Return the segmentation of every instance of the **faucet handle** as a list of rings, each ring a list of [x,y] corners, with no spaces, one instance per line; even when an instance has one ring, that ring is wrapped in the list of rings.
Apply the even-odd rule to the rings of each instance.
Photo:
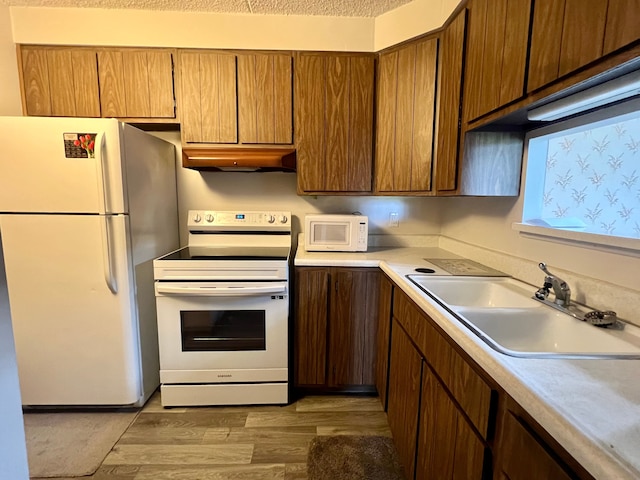
[[[542,271],[548,275],[552,275],[548,270],[545,263],[541,262],[538,265],[538,266]]]

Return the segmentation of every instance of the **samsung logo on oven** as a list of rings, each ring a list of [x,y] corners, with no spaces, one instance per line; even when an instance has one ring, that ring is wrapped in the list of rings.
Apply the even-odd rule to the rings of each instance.
[[[232,376],[232,374],[218,374],[217,377],[220,378],[231,378]]]

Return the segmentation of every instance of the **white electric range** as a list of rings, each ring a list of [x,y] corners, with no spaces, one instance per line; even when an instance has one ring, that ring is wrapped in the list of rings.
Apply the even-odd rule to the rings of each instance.
[[[273,211],[188,211],[188,245],[153,261],[157,309],[162,406],[265,404],[288,404],[289,379],[288,364],[289,280],[291,242],[291,212]]]

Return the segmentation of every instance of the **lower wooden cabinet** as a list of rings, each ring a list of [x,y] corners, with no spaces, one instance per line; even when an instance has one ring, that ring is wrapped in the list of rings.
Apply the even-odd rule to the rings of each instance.
[[[488,478],[482,474],[490,471],[490,462],[485,463],[485,445],[457,407],[443,385],[429,368],[424,366],[422,377],[422,393],[420,406],[419,433],[417,444],[417,461],[415,478],[420,480],[439,479],[477,479]]]
[[[294,334],[294,379],[295,387],[320,391],[373,391],[375,382],[375,361],[380,271],[376,268],[316,267],[297,267],[295,275],[296,300]]]
[[[485,443],[475,430],[449,392],[414,345],[398,320],[393,319],[389,375],[388,420],[401,463],[408,479],[463,479],[468,480],[489,478],[491,464]]]
[[[567,480],[571,479],[593,480],[592,476],[574,459],[469,357],[456,346],[452,339],[399,288],[385,277],[381,280],[381,297],[388,295],[391,299],[393,315],[390,329],[380,328],[381,335],[391,335],[390,343],[378,337],[378,357],[386,358],[383,345],[389,345],[387,412],[389,423],[399,458],[408,480]],[[377,379],[378,391],[385,380]],[[385,290],[390,290],[393,294],[384,294]],[[381,300],[381,309],[386,304]]]
[[[387,412],[389,425],[394,439],[400,462],[408,479],[414,478],[415,470],[416,443],[420,403],[420,395],[422,371],[424,362],[407,335],[395,319],[392,328],[393,332],[391,346],[389,377],[388,406]]]
[[[503,477],[512,480],[529,480],[542,479],[569,480],[577,477],[570,475],[552,455],[542,443],[536,439],[522,419],[517,417],[510,411],[505,413],[501,443],[501,456],[502,460],[498,468]]]
[[[385,276],[381,276],[380,282],[377,336],[376,343],[376,360],[375,364],[376,372],[376,377],[375,382],[377,391],[383,406],[386,410],[387,404],[387,395],[389,359],[391,332],[392,310],[394,287],[393,283]]]

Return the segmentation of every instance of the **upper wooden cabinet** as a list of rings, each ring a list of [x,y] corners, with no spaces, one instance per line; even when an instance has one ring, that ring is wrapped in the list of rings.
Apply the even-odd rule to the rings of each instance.
[[[41,116],[101,117],[96,50],[53,47],[21,46],[19,50],[21,65],[24,111],[26,115]]]
[[[180,103],[183,144],[209,143],[230,144],[292,144],[292,59],[290,54],[245,53],[199,50],[180,50],[179,55]]]
[[[379,58],[376,135],[376,192],[388,194],[432,194],[432,171],[438,39],[432,38],[411,43],[399,49],[381,54]]]
[[[454,193],[458,187],[458,168],[459,152],[462,91],[463,61],[467,19],[467,10],[463,9],[446,28],[441,37],[439,52],[437,116],[436,125],[436,141],[435,162],[432,175],[436,194],[446,193]]]
[[[524,91],[531,6],[531,0],[469,0],[469,25],[464,82],[464,120],[470,121],[524,96]]]
[[[640,0],[536,0],[534,4],[529,72],[526,91],[531,92],[596,61],[603,57],[640,39],[640,25],[633,13],[640,9]]]
[[[158,49],[129,49],[20,46],[24,106],[26,115],[89,117],[115,117],[125,119],[156,119],[160,121],[170,121],[175,119],[175,108],[173,82],[173,51]]]
[[[181,115],[181,131],[183,143],[237,143],[237,109],[236,56],[232,54],[204,51],[179,51],[178,58],[178,66],[180,82],[180,92],[179,96]]]
[[[155,50],[121,49],[98,50],[98,66],[102,117],[138,118],[175,118],[175,111],[173,81],[173,60],[171,51]]]
[[[244,144],[293,144],[292,75],[292,55],[266,54],[246,54],[238,55],[237,63],[238,73],[238,107],[239,141]]]
[[[314,52],[310,53],[298,53],[295,58],[294,73],[294,117],[296,128],[295,143],[297,151],[298,171],[298,194],[365,194],[372,191],[374,72],[374,56],[369,54],[327,54]]]
[[[609,0],[606,20],[603,53],[608,54],[637,40],[640,38],[640,23],[637,18],[637,12],[640,11],[640,0]]]

